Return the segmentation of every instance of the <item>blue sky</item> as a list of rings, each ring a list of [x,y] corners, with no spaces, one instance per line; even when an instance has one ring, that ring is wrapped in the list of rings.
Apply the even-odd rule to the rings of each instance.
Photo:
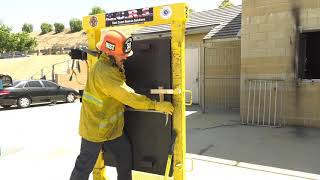
[[[217,8],[222,0],[115,0],[111,1],[105,0],[55,0],[51,1],[35,0],[7,0],[2,7],[0,13],[0,21],[13,28],[14,31],[21,31],[22,24],[26,22],[34,25],[34,30],[39,32],[41,23],[46,22],[53,24],[53,23],[57,22],[65,24],[66,27],[69,28],[69,20],[72,18],[78,18],[82,19],[82,17],[87,15],[90,11],[93,6],[99,6],[109,12],[132,9],[136,8],[149,7],[166,4],[170,4],[178,2],[184,2],[188,3],[191,8],[197,10],[195,11],[200,11]],[[241,4],[241,0],[230,0],[236,5]]]

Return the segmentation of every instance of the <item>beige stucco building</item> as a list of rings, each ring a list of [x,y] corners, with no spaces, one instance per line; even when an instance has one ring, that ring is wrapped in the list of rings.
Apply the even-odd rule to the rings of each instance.
[[[271,114],[275,114],[288,124],[297,125],[313,126],[320,127],[320,83],[319,79],[320,63],[320,55],[318,49],[320,41],[317,33],[310,32],[320,32],[320,1],[316,0],[278,0],[274,1],[266,0],[243,0],[241,40],[241,117],[246,121],[248,117],[248,111],[252,119],[253,113],[257,118],[258,108],[260,104],[260,115],[263,113],[261,101],[264,97],[264,92],[260,93],[260,103],[258,103],[259,95],[255,96],[255,103],[252,104],[253,93],[259,94],[260,88],[260,83],[262,83],[262,91],[266,81],[251,81],[251,90],[249,90],[250,84],[247,79],[267,80],[269,84],[273,79],[273,85],[267,84],[267,97],[270,92],[274,94],[278,93],[278,99],[274,101],[275,95],[271,95]],[[248,104],[249,92],[251,92],[251,102]],[[254,105],[256,108],[256,112],[252,113]],[[257,90],[252,90],[253,86]]]
[[[199,104],[204,112],[215,111],[213,112],[238,113],[244,124],[256,124],[270,126],[281,126],[286,124],[319,127],[320,123],[320,76],[320,55],[317,50],[317,44],[320,40],[320,19],[320,0],[278,0],[274,1],[266,0],[243,0],[243,5],[224,9],[216,9],[207,11],[192,13],[186,29],[186,88],[193,91],[194,104]],[[133,37],[137,40],[170,37],[169,26],[155,26],[139,30]]]

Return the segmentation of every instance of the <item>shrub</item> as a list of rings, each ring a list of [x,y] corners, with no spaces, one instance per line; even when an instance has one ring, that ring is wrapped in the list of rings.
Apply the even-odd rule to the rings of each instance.
[[[54,23],[55,33],[58,33],[63,32],[63,31],[65,28],[64,24],[60,23]]]
[[[33,32],[33,25],[32,24],[24,23],[22,29],[23,32],[29,33]]]
[[[77,32],[82,30],[82,21],[80,19],[74,18],[72,19],[71,19],[69,23],[70,23],[70,28],[71,32]]]
[[[105,10],[100,7],[96,6],[95,6],[91,9],[91,13],[90,11],[89,15],[93,15],[98,14],[105,13]]]
[[[40,29],[41,27],[41,33],[44,34],[51,32],[53,29],[52,25],[47,23],[42,23]]]

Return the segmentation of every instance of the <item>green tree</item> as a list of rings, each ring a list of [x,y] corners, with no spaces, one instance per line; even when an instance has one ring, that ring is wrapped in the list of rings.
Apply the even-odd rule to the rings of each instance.
[[[91,9],[91,13],[90,11],[89,15],[93,15],[97,14],[106,13],[105,10],[100,7],[96,6],[95,6]]]
[[[11,28],[10,28],[1,22],[0,23],[0,53],[6,52],[8,48],[11,41],[12,41],[11,32]]]
[[[53,30],[53,26],[51,24],[47,23],[42,23],[40,29],[41,27],[41,33],[44,34],[51,32]]]
[[[226,8],[234,6],[232,2],[229,1],[231,0],[223,0],[219,6],[219,8]]]
[[[18,35],[14,33],[10,33],[8,37],[8,39],[6,49],[5,51],[8,52],[12,52],[16,51],[18,43],[19,37],[18,39]]]
[[[60,23],[54,23],[55,33],[58,33],[63,32],[63,31],[65,28],[64,24]]]
[[[0,53],[7,52],[20,51],[24,52],[26,51],[33,50],[37,44],[36,40],[35,38],[31,38],[29,34],[26,32],[16,33],[12,33],[10,28],[4,24],[0,22]]]
[[[10,32],[12,29],[4,24],[1,20],[0,23],[0,30],[3,31]]]
[[[23,33],[24,32],[30,33],[33,32],[33,25],[32,24],[24,23],[22,29]]]
[[[34,50],[35,46],[36,48],[37,43],[36,39],[29,36],[29,34],[25,32],[21,32],[23,33],[17,33],[13,35],[16,36],[16,40],[15,51],[25,52],[27,51]]]
[[[74,18],[72,19],[71,19],[69,23],[70,25],[71,32],[77,32],[82,30],[82,21],[80,19]]]

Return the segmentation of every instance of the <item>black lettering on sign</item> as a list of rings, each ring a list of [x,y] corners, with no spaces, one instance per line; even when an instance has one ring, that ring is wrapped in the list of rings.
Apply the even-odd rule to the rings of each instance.
[[[136,9],[125,11],[116,12],[110,13],[106,13],[106,26],[120,25],[129,24],[141,23],[146,22],[153,21],[153,8],[143,8],[141,9]]]

